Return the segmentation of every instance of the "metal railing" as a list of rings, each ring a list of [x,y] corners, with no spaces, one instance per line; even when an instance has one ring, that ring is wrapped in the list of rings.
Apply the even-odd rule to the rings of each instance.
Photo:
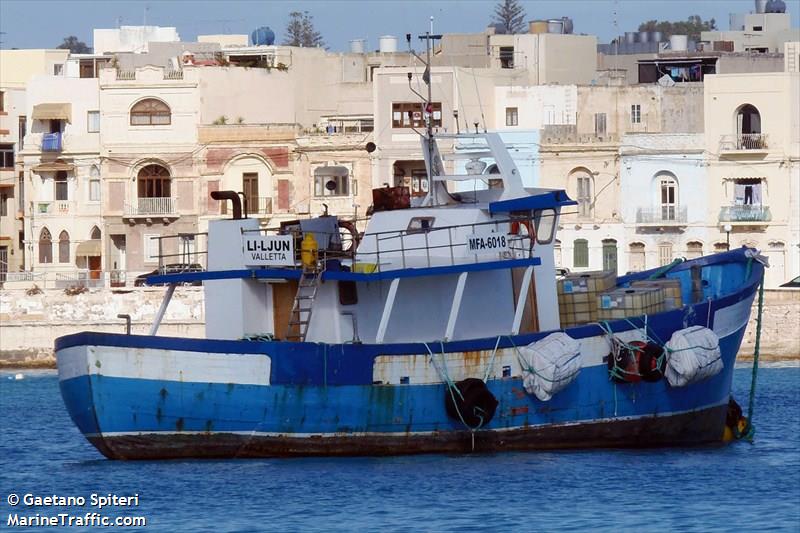
[[[720,151],[735,151],[758,150],[763,150],[768,148],[767,139],[767,135],[759,133],[741,133],[743,134],[722,135],[720,141]]]
[[[62,151],[62,134],[57,132],[58,133],[46,133],[42,134],[41,147],[41,152],[58,152]]]
[[[662,206],[653,208],[638,208],[636,214],[636,224],[682,224],[687,222],[688,218],[686,206]]]
[[[147,216],[176,215],[176,210],[175,199],[170,197],[154,197],[152,198],[137,198],[134,204],[125,204],[124,212],[126,216]]]
[[[410,268],[449,266],[502,260],[532,258],[534,240],[526,229],[536,227],[534,218],[513,218],[460,225],[388,231],[363,235],[357,246],[336,245],[324,247],[318,251],[320,263],[324,265],[330,260],[351,260],[353,270],[367,273]],[[495,251],[490,250],[486,253],[471,253],[468,239],[471,235],[500,241],[505,244]],[[256,233],[264,235],[295,234],[295,266],[300,264],[300,251],[301,235],[298,228],[297,232],[278,228],[246,230],[243,233]],[[314,231],[318,241],[329,242],[335,234]],[[547,234],[542,242],[549,242],[552,237],[554,224],[549,224],[544,230]],[[556,214],[541,216],[554,222]],[[517,234],[509,233],[512,226],[519,229]]]
[[[247,198],[246,201],[247,204],[246,211],[248,215],[263,215],[272,214],[273,202],[271,197],[260,197],[256,198]],[[220,214],[224,215],[228,215],[228,202],[220,202]]]
[[[719,217],[719,222],[767,222],[771,220],[771,214],[769,207],[760,205],[733,205],[729,206],[722,206],[720,210]]]
[[[175,235],[164,235],[151,238],[158,241],[158,270],[162,273],[175,273],[206,270],[208,262],[208,233],[203,231],[198,233],[183,233]]]

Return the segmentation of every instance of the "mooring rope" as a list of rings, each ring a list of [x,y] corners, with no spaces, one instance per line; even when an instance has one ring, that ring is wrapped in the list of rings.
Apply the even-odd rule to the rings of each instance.
[[[763,308],[764,282],[764,274],[762,271],[758,294],[758,304],[756,320],[756,336],[754,346],[753,364],[751,378],[751,383],[748,404],[747,424],[744,431],[737,437],[743,438],[751,442],[753,441],[755,430],[753,423],[753,415],[759,361],[761,332],[762,328]]]

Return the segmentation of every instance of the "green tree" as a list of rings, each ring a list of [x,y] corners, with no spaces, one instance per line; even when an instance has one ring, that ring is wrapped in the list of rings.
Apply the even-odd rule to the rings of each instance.
[[[78,40],[77,36],[71,35],[72,36],[65,37],[61,45],[57,46],[58,49],[69,49],[73,53],[91,53],[92,49],[83,42]]]
[[[717,29],[715,19],[704,21],[699,15],[692,15],[685,21],[664,21],[650,20],[639,25],[639,31],[658,31],[662,33],[665,38],[675,35],[688,35],[690,40],[698,41],[702,31],[711,31]]]
[[[525,24],[524,20],[526,16],[524,8],[520,4],[518,0],[503,0],[502,2],[498,2],[495,6],[492,22],[501,26],[507,34],[523,33],[525,30]]]
[[[286,35],[283,45],[306,47],[324,47],[324,42],[320,32],[315,29],[313,22],[313,16],[307,11],[300,12],[295,10],[289,14],[289,21],[286,31]]]

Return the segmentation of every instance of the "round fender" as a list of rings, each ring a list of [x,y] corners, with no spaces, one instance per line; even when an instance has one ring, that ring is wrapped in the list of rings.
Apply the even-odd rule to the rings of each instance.
[[[498,404],[497,400],[482,380],[475,378],[468,378],[454,384],[454,388],[447,387],[445,391],[445,405],[448,416],[457,421],[462,422],[471,429],[477,429],[489,423],[494,415]]]
[[[664,377],[666,358],[662,356],[664,348],[654,343],[648,342],[638,354],[639,359],[638,361],[639,373],[644,381],[649,382],[656,382]]]

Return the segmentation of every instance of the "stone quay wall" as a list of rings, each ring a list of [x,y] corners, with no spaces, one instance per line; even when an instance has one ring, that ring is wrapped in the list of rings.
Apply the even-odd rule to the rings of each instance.
[[[163,298],[164,288],[137,288],[132,290],[91,289],[87,292],[75,295],[65,294],[63,290],[48,289],[39,294],[28,295],[25,290],[0,290],[0,367],[55,367],[53,345],[55,338],[82,331],[125,332],[125,322],[117,314],[131,314],[133,334],[147,334]],[[765,360],[800,360],[800,290],[766,290],[761,342],[761,353]],[[159,329],[158,335],[204,338],[204,305],[202,287],[179,287],[175,292]],[[756,325],[756,307],[755,302],[740,354],[740,360],[752,359]]]

